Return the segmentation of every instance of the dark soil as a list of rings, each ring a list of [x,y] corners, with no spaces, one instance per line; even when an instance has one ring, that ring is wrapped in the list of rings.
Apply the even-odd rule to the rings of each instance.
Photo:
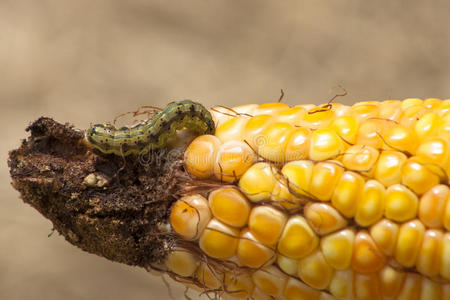
[[[84,142],[83,132],[75,129],[69,124],[62,125],[49,118],[42,117],[26,128],[32,135],[22,142],[20,148],[10,152],[8,162],[13,187],[19,191],[24,202],[29,204],[52,222],[55,230],[65,237],[67,241],[85,251],[102,256],[110,260],[146,268],[161,261],[164,257],[167,247],[172,241],[171,235],[161,234],[167,221],[169,209],[180,189],[175,178],[177,173],[183,174],[180,154],[170,155],[163,150],[149,154],[145,157],[132,156],[124,158],[113,155],[106,155],[89,148]],[[106,184],[102,186],[87,184],[84,180],[91,173],[106,179]]]

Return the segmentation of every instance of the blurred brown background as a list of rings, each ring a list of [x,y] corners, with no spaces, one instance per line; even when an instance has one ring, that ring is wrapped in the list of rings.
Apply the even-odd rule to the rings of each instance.
[[[48,239],[52,226],[34,210],[23,204],[11,186],[6,165],[7,151],[19,145],[19,140],[26,136],[24,129],[30,121],[44,115],[85,128],[92,122],[103,122],[143,105],[163,105],[171,100],[189,98],[211,105],[220,104],[229,106],[253,102],[260,103],[278,99],[280,87],[286,91],[285,103],[325,103],[332,95],[330,88],[341,83],[350,94],[338,100],[349,103],[359,100],[416,97],[450,97],[450,26],[448,21],[450,2],[445,0],[437,1],[341,1],[237,1],[65,0],[0,0],[0,102],[2,137],[0,157],[1,164],[0,205],[0,299],[68,299],[127,299],[136,300],[169,299],[168,292],[161,280],[139,269],[117,264],[83,252],[67,243],[56,233]],[[174,291],[176,299],[183,299],[181,289],[176,287]]]

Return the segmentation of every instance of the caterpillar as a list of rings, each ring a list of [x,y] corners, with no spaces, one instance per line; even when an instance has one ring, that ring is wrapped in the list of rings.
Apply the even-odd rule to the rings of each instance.
[[[166,147],[168,139],[176,134],[176,131],[185,128],[189,129],[199,135],[206,134],[213,134],[215,129],[215,125],[210,112],[201,104],[190,100],[182,100],[184,101],[171,102],[162,110],[149,119],[131,127],[125,127],[117,128],[111,124],[96,124],[91,126],[85,133],[85,138],[89,144],[106,154],[113,154],[123,156],[146,153],[151,150]]]

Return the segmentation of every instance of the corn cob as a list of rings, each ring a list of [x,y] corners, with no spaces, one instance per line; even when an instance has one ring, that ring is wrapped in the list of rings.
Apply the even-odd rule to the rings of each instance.
[[[219,107],[210,109],[216,126],[215,135],[202,135],[193,140],[184,152],[185,168],[195,180],[209,182],[211,187],[208,191],[180,197],[171,209],[170,224],[179,237],[179,245],[168,254],[166,265],[168,273],[208,294],[232,299],[450,299],[450,190],[449,186],[450,162],[450,100],[428,99],[411,99],[362,102],[349,106],[339,104],[289,106],[282,103],[255,104],[229,108]]]

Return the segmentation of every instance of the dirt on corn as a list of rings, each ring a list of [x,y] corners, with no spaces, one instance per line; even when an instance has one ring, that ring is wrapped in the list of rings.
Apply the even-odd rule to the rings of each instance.
[[[125,158],[113,155],[101,155],[84,144],[84,133],[68,124],[62,125],[49,118],[42,117],[26,128],[31,134],[19,148],[10,152],[8,163],[13,186],[19,191],[24,202],[29,204],[52,222],[55,230],[65,237],[67,241],[85,251],[99,255],[113,261],[146,268],[161,262],[173,239],[169,234],[165,234],[164,230],[170,207],[181,189],[174,177],[183,175],[181,153],[157,151],[145,156],[131,156]]]

